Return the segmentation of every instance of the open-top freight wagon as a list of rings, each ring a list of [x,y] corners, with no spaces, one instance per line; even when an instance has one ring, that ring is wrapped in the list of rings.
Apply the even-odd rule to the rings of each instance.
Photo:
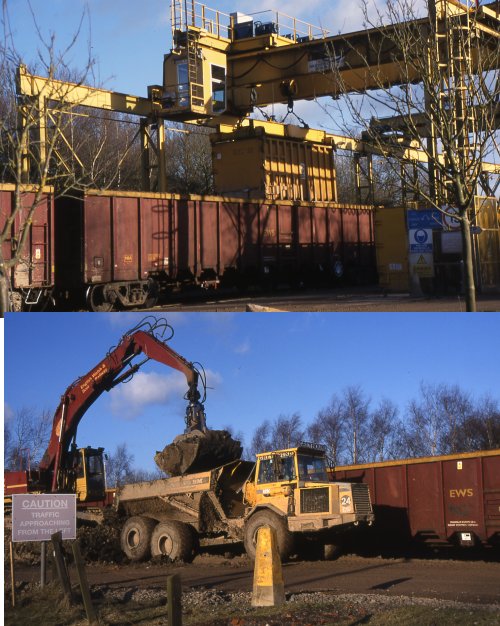
[[[8,265],[6,273],[11,291],[12,305],[15,310],[39,305],[51,297],[54,289],[55,279],[54,200],[53,189],[49,187],[45,188],[37,199],[37,187],[26,185],[19,193],[16,200],[16,186],[12,184],[0,184],[0,230],[2,234],[1,251],[1,261]],[[26,240],[19,253],[24,225],[31,218],[31,225],[26,232]],[[17,256],[17,263],[10,264]]]
[[[194,284],[203,287],[225,286],[244,288],[255,285],[276,286],[283,284],[290,286],[328,284],[340,278],[347,282],[374,282],[376,277],[372,207],[322,202],[266,201],[134,192],[110,192],[88,191],[84,194],[74,194],[54,199],[47,194],[50,209],[46,216],[46,240],[52,256],[43,256],[47,278],[41,295],[52,297],[57,307],[86,305],[94,311],[153,305],[159,294],[175,287]],[[20,284],[14,279],[11,284],[20,294],[38,294],[42,287],[38,283]],[[10,205],[12,191],[0,186],[1,207]],[[37,259],[27,250],[27,266],[34,266]]]
[[[337,466],[331,470],[332,480],[364,483],[369,485],[375,516],[375,523],[372,531],[383,544],[393,546],[411,539],[435,543],[449,542],[463,546],[489,544],[500,548],[500,450],[488,451],[348,466]]]

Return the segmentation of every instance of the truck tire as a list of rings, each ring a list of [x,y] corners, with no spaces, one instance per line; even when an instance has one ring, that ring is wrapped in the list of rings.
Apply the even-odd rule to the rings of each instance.
[[[263,526],[268,525],[275,529],[276,533],[278,548],[278,552],[282,561],[288,559],[294,547],[294,540],[293,535],[288,529],[285,520],[277,515],[269,511],[258,511],[246,522],[244,532],[244,543],[245,549],[249,557],[253,560],[255,559],[257,536],[258,530]]]
[[[178,560],[189,562],[193,557],[193,535],[189,525],[176,521],[166,521],[158,524],[154,530],[151,537],[151,553],[152,557],[165,556],[173,561]]]
[[[147,559],[150,555],[150,546],[152,533],[157,521],[150,518],[138,516],[135,516],[128,519],[125,523],[122,529],[120,540],[122,550],[129,559],[133,561],[139,561]]]
[[[340,543],[332,544],[334,543],[329,543],[324,545],[324,552],[323,556],[324,560],[336,560],[342,553],[342,547]]]

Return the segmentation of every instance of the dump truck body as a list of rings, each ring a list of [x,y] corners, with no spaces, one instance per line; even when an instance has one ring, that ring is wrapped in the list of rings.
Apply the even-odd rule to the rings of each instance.
[[[241,520],[244,509],[243,502],[243,495],[240,488],[254,466],[253,462],[237,461],[210,471],[126,485],[117,494],[117,507],[128,516],[137,515],[144,515],[160,521],[169,519],[189,524],[201,533],[211,533],[223,530],[230,531],[241,524],[233,524],[234,519]]]

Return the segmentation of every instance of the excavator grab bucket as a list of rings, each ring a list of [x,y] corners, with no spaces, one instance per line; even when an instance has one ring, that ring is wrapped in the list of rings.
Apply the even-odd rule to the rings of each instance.
[[[190,433],[178,436],[160,452],[155,454],[155,462],[160,469],[172,476],[176,476],[210,470],[230,462],[240,459],[242,452],[242,447],[239,441],[233,439],[228,431],[222,430],[208,430],[204,432],[195,430]]]

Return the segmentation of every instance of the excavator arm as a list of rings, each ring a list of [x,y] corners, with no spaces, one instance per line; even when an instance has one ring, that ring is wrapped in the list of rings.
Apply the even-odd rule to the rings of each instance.
[[[40,464],[40,470],[52,472],[52,491],[57,491],[59,487],[60,473],[63,458],[69,449],[71,441],[75,438],[78,425],[88,409],[104,391],[109,391],[118,384],[127,380],[147,361],[152,359],[182,372],[186,377],[188,388],[185,398],[189,401],[186,411],[186,434],[196,430],[205,433],[207,429],[204,410],[198,386],[199,375],[196,367],[185,359],[153,334],[156,324],[149,331],[139,330],[124,335],[117,347],[111,350],[101,362],[85,375],[79,378],[67,388],[54,415],[52,431],[48,446]],[[141,353],[145,357],[141,362],[131,365],[132,360]]]

